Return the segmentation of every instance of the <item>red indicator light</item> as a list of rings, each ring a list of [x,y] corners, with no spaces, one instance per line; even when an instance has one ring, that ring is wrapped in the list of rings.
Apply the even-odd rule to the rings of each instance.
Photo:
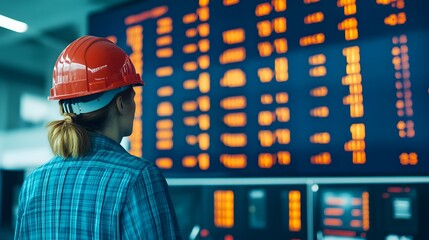
[[[204,238],[209,236],[209,231],[206,229],[202,229],[200,232],[200,236]]]
[[[233,236],[228,234],[228,236],[227,234],[224,238],[224,240],[233,240],[234,239]]]

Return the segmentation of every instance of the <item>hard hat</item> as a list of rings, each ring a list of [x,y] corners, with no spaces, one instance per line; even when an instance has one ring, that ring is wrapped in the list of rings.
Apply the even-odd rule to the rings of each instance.
[[[128,86],[143,85],[144,83],[141,78],[136,72],[133,64],[128,56],[123,50],[107,39],[91,36],[84,36],[74,41],[65,48],[58,58],[55,64],[52,77],[53,83],[48,100],[62,100],[75,98],[79,98],[98,93],[107,92],[116,89]]]

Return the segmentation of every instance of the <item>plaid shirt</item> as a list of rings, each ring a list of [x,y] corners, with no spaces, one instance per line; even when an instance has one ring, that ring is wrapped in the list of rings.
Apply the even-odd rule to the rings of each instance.
[[[49,162],[32,172],[26,179],[21,190],[17,222],[15,235],[15,239],[149,239],[181,239],[178,225],[166,182],[161,172],[152,162],[132,156],[125,151],[122,146],[110,139],[100,135],[92,136],[92,151],[83,158],[75,159],[64,159],[60,157],[55,157]]]

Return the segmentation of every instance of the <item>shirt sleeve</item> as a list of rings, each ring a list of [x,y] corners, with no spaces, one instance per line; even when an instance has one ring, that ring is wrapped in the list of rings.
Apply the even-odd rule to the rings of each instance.
[[[25,181],[22,186],[20,191],[18,203],[18,209],[16,219],[15,230],[14,239],[20,239],[21,226],[21,222],[23,213],[23,209],[25,204],[23,201],[24,201],[24,197],[23,197],[25,189],[26,183],[26,181]]]
[[[130,188],[127,199],[122,214],[121,234],[123,239],[128,239],[132,240],[141,239],[157,239],[162,240],[181,239],[180,232],[175,213],[168,191],[168,186],[161,172],[154,164],[150,164],[142,171],[134,185]]]

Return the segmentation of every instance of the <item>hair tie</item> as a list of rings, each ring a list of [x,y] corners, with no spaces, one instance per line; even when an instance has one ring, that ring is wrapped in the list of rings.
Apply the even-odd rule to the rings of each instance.
[[[73,120],[71,116],[69,115],[65,115],[64,118],[65,122],[70,124],[71,122],[72,124]]]

